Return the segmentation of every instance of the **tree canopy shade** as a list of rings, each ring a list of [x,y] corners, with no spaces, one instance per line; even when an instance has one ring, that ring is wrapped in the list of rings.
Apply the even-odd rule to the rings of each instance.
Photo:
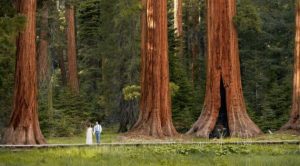
[[[35,41],[36,33],[36,0],[18,0],[16,4],[17,11],[22,14],[26,17],[26,22],[24,30],[19,34],[17,41],[17,55],[15,77],[15,86],[14,95],[13,110],[9,124],[8,128],[6,129],[5,134],[3,138],[3,142],[7,144],[42,144],[46,142],[41,132],[38,119],[37,108],[37,78],[36,55],[36,39]]]
[[[140,112],[139,119],[133,127],[131,132],[149,136],[160,137],[169,136],[173,136],[177,134],[172,122],[171,107],[171,102],[169,86],[168,42],[167,29],[167,0],[160,1],[152,0],[143,0],[142,2],[143,8],[141,25],[142,27],[141,57],[142,61],[141,64],[141,91]]]
[[[252,122],[246,111],[246,107],[242,91],[239,56],[237,36],[237,32],[233,22],[233,18],[236,12],[236,0],[229,0],[225,1],[215,0],[209,0],[207,3],[207,38],[208,46],[207,48],[208,58],[206,88],[206,94],[202,112],[198,120],[192,127],[188,133],[201,137],[208,137],[216,130],[224,132],[234,137],[252,137],[261,133],[260,129]]]

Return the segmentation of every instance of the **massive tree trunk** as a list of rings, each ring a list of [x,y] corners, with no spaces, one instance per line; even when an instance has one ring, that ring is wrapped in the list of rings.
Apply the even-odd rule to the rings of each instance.
[[[46,2],[43,2],[43,6],[41,12],[41,26],[40,39],[38,57],[38,75],[39,87],[42,88],[46,88],[48,83],[49,78],[48,69],[49,71],[48,60],[48,6]]]
[[[296,30],[295,39],[294,58],[294,73],[293,88],[293,92],[292,111],[291,112],[289,121],[280,129],[285,130],[296,130],[300,132],[300,0],[297,0],[296,3]]]
[[[26,16],[26,23],[25,28],[19,35],[17,41],[17,54],[15,80],[14,99],[12,116],[11,117],[8,128],[7,128],[3,138],[3,143],[10,144],[42,144],[46,142],[40,130],[37,111],[37,88],[36,45],[36,39],[35,41],[36,33],[36,0],[17,0],[16,5],[18,12]]]
[[[76,48],[76,43],[75,24],[75,10],[73,5],[68,5],[70,4],[66,5],[66,10],[67,30],[67,47],[68,67],[68,73],[69,71],[68,79],[68,83],[71,90],[76,93],[79,93],[79,86],[77,68]]]
[[[169,86],[168,52],[167,33],[167,0],[160,1],[152,0],[142,0],[142,3],[145,9],[142,15],[142,62],[141,85],[142,91],[140,103],[140,114],[138,120],[132,129],[131,132],[142,135],[158,137],[173,136],[177,133],[173,125],[171,117],[171,105]]]
[[[198,120],[192,127],[188,133],[201,137],[207,137],[216,132],[223,132],[233,137],[252,137],[261,133],[260,129],[253,123],[247,113],[242,90],[240,74],[240,67],[237,37],[237,33],[233,23],[233,18],[236,12],[236,0],[207,0],[207,7],[208,53],[207,78],[206,89],[206,94],[202,112]],[[226,133],[224,130],[226,127]]]

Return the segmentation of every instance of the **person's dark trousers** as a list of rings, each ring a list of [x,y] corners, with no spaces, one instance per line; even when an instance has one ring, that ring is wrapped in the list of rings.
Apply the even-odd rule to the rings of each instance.
[[[96,137],[96,141],[98,145],[100,142],[100,132],[95,132]]]

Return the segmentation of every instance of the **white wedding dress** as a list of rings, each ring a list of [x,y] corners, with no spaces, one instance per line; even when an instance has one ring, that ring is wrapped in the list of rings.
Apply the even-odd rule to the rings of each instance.
[[[93,144],[92,136],[93,137],[92,135],[93,131],[93,130],[90,126],[87,130],[86,135],[86,144]]]

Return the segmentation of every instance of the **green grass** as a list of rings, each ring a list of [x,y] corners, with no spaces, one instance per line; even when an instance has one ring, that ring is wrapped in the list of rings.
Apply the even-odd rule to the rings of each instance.
[[[238,142],[249,141],[273,141],[294,140],[300,140],[300,136],[298,135],[286,134],[282,133],[272,134],[267,134],[261,135],[255,138],[250,138],[246,139],[240,138],[235,138],[213,139],[209,139],[201,138],[189,137],[182,135],[176,138],[154,139],[148,138],[146,139],[142,137],[143,138],[126,138],[122,135],[117,133],[112,130],[108,130],[101,135],[101,142],[104,143],[109,143],[124,142],[129,143],[150,142],[162,142],[162,141],[166,142],[170,141],[179,142],[235,142],[240,141]],[[72,137],[61,137],[47,138],[47,143],[52,144],[84,144],[85,142],[85,134],[83,134],[78,136]],[[94,141],[95,143],[95,137],[94,139],[93,137]]]
[[[17,166],[21,165],[30,166],[52,166],[56,165],[69,166],[78,166],[82,165],[87,166],[91,165],[128,166],[152,165],[155,166],[165,165],[176,166],[203,165],[207,166],[212,165],[252,165],[256,166],[263,165],[277,166],[278,165],[291,166],[295,165],[296,166],[300,165],[300,147],[297,145],[223,145],[172,145],[150,146],[136,146],[103,147],[73,148],[36,149],[24,151],[0,150],[0,166]]]
[[[30,166],[55,166],[53,165],[72,166],[107,165],[112,166],[116,165],[127,166],[153,165],[154,166],[176,166],[203,165],[207,166],[212,165],[244,165],[255,166],[266,165],[275,166],[280,165],[287,166],[300,165],[300,145],[224,145],[220,144],[208,145],[178,145],[162,145],[148,146],[144,145],[134,146],[97,146],[77,148],[61,148],[39,149],[16,150],[0,149],[0,166],[17,166],[21,165]],[[128,143],[145,142],[159,142],[166,141],[185,142],[189,141],[194,142],[208,141],[213,142],[257,141],[264,140],[300,140],[299,136],[281,133],[271,134],[267,134],[254,138],[243,139],[239,138],[229,138],[213,140],[183,136],[183,135],[176,138],[167,139],[135,138],[129,138],[114,132],[114,130],[107,130],[101,135],[102,143],[124,142]],[[48,143],[53,144],[85,144],[85,134],[74,137],[47,138]]]

